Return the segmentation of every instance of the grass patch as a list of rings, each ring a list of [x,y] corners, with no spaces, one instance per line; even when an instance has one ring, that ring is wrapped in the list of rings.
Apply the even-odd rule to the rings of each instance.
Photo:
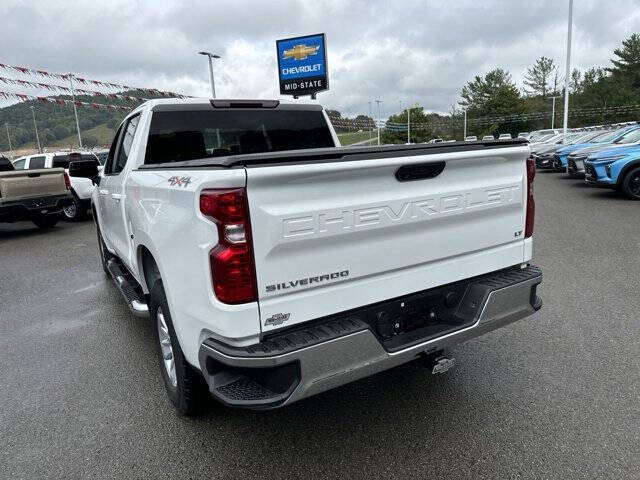
[[[363,131],[365,132],[359,132],[338,134],[338,137],[341,143],[341,145],[345,146],[371,139],[377,139],[377,132]]]

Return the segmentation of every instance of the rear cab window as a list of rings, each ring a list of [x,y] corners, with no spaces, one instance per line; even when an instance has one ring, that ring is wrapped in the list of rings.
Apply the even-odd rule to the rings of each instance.
[[[335,147],[335,143],[322,110],[284,109],[231,109],[162,111],[154,112],[151,121],[145,156],[145,165],[206,158],[302,149]]]
[[[57,154],[53,157],[52,164],[52,168],[61,168],[68,169],[70,162],[78,160],[96,160],[96,156],[92,154],[68,153],[70,154]]]
[[[45,156],[34,156],[36,157],[31,157],[29,161],[28,168],[30,170],[38,169],[42,169],[45,168]]]

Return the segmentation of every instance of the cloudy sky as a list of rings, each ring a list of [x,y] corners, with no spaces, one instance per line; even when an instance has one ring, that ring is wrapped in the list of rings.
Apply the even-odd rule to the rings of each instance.
[[[275,39],[326,32],[331,90],[317,96],[320,103],[351,115],[368,111],[368,101],[382,99],[382,116],[399,109],[399,102],[418,102],[429,110],[445,112],[457,101],[460,89],[466,81],[497,66],[508,69],[520,87],[524,71],[541,55],[553,58],[564,71],[568,0],[516,0],[382,1],[366,0],[278,1],[256,0],[129,1],[1,0],[2,33],[0,63],[59,72],[72,72],[82,77],[202,96],[209,95],[207,60],[195,52],[206,48],[223,56],[215,63],[217,97],[258,98],[278,98]],[[606,66],[614,48],[633,32],[640,32],[640,0],[575,0],[572,65],[582,69],[595,65]],[[36,95],[40,92],[1,85],[0,89]],[[1,70],[0,75],[13,76]]]

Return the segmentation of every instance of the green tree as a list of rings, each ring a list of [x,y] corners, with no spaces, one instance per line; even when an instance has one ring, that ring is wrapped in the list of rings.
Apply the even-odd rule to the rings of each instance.
[[[574,68],[572,72],[569,87],[571,92],[575,94],[580,92],[582,87],[582,74],[578,68]]]
[[[543,56],[537,59],[533,67],[527,69],[527,72],[524,77],[524,83],[526,93],[530,95],[538,95],[544,97],[550,92],[550,88],[549,84],[556,67],[553,59]]]
[[[614,55],[618,57],[610,60],[614,66],[606,69],[612,74],[614,78],[620,77],[634,89],[640,89],[640,35],[635,33],[622,42],[622,48],[618,48],[614,50]]]
[[[462,89],[461,94],[462,99],[459,103],[461,107],[466,108],[468,112],[472,112],[475,115],[497,115],[521,112],[523,107],[522,99],[518,90],[511,77],[509,72],[500,68],[496,68],[483,76],[476,76],[473,81],[468,82]]]

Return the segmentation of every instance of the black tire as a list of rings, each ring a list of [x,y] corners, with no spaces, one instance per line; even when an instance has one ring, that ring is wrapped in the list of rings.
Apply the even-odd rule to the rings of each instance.
[[[156,346],[161,373],[169,399],[180,415],[191,416],[200,413],[207,397],[208,388],[200,372],[195,369],[186,361],[176,335],[163,286],[162,281],[157,280],[152,288],[150,296],[150,310],[155,336]],[[175,366],[175,382],[171,379],[166,366],[161,343],[161,330],[158,318],[161,313],[166,326],[171,348],[173,361]]]
[[[102,267],[104,271],[108,276],[110,273],[107,267],[107,263],[113,258],[113,255],[108,251],[101,234],[100,228],[96,226],[97,230],[99,253],[100,258]]]
[[[86,219],[87,215],[87,208],[85,204],[77,197],[75,193],[72,193],[73,200],[72,204],[68,206],[63,208],[62,213],[65,220],[74,222]]]
[[[629,171],[625,176],[622,182],[621,187],[622,192],[629,198],[633,200],[640,200],[640,167],[636,167]]]
[[[60,219],[58,215],[54,215],[48,214],[50,215],[41,215],[31,218],[34,224],[41,229],[49,229],[54,227]]]

